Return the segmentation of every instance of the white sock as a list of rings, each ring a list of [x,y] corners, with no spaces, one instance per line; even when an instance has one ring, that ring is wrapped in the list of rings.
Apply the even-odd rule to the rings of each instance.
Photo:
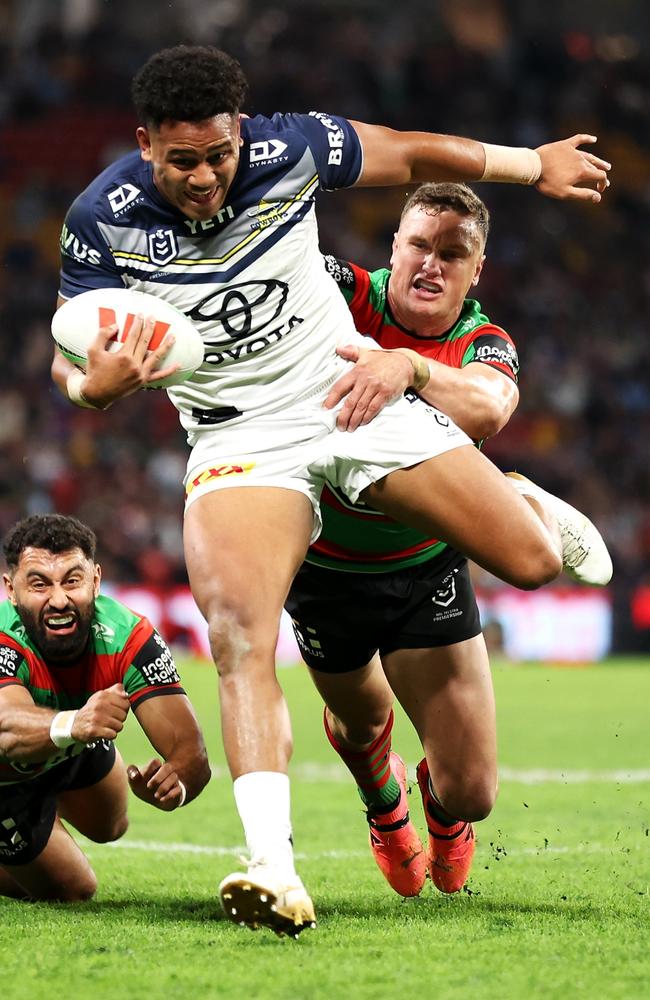
[[[237,807],[244,829],[247,845],[252,862],[264,862],[290,876],[295,876],[295,871],[291,838],[290,801],[290,785],[288,776],[278,772],[259,771],[247,773],[234,780],[233,789]]]

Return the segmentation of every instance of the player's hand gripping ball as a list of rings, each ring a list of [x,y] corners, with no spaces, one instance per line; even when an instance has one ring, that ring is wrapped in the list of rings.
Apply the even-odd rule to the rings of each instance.
[[[147,388],[162,388],[182,383],[193,374],[203,361],[204,351],[201,335],[187,317],[168,302],[153,295],[125,288],[92,289],[67,300],[54,315],[51,326],[53,338],[60,352],[77,367],[85,371],[89,347],[101,327],[117,324],[118,331],[109,349],[119,350],[136,316],[154,317],[156,322],[149,350],[155,350],[169,331],[174,335],[175,341],[163,360],[164,367],[177,362],[181,368],[166,378],[148,383]]]

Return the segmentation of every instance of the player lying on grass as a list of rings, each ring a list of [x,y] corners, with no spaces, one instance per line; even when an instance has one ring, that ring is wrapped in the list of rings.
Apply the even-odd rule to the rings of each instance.
[[[63,825],[62,819],[94,842],[115,841],[126,832],[128,787],[142,800],[164,811],[172,811],[195,798],[208,782],[210,774],[203,737],[189,701],[181,686],[171,652],[148,620],[99,592],[101,570],[95,559],[96,538],[92,531],[74,518],[54,514],[30,517],[16,524],[5,537],[4,552],[9,571],[3,576],[9,599],[0,604],[0,895],[36,900],[82,901],[92,897],[98,883],[89,862]],[[145,767],[125,766],[113,742],[123,727],[130,706],[157,754]]]
[[[497,758],[494,696],[487,652],[466,559],[458,550],[399,523],[362,503],[351,504],[341,491],[325,487],[321,499],[323,530],[293,582],[286,605],[292,617],[301,652],[326,705],[324,720],[328,738],[355,778],[367,812],[373,856],[391,886],[403,896],[417,895],[424,885],[426,868],[437,888],[446,893],[460,891],[469,874],[475,843],[472,823],[489,815],[497,793]],[[388,370],[394,371],[393,392],[402,394],[414,373],[421,374],[419,394],[448,414],[477,442],[496,433],[506,424],[518,402],[516,348],[507,333],[489,321],[476,300],[465,298],[480,277],[489,222],[487,207],[465,184],[423,184],[407,200],[393,244],[391,268],[370,273],[354,265],[327,257],[328,267],[346,298],[357,327],[392,352],[416,352],[412,374],[398,354],[363,350],[361,363],[380,373],[390,396]],[[512,482],[562,538],[565,569],[582,581],[603,585],[611,578],[611,564],[601,537],[585,516],[521,478]],[[405,764],[391,748],[393,690],[417,730],[425,755],[416,770],[429,831],[426,854],[408,812]],[[341,350],[345,357],[357,358],[360,349]]]
[[[337,429],[337,410],[323,408],[332,386],[351,366],[335,353],[337,344],[363,342],[322,260],[318,244],[315,198],[318,189],[476,179],[530,183],[546,195],[599,202],[607,184],[608,163],[576,147],[594,138],[580,135],[533,150],[503,149],[462,138],[422,132],[399,132],[321,112],[241,118],[247,82],[240,66],[226,54],[210,47],[178,47],[155,53],[137,73],[133,88],[139,148],[115,161],[80,194],[66,217],[59,302],[90,289],[128,286],[163,297],[189,316],[205,338],[205,362],[189,380],[168,391],[188,434],[184,550],[193,595],[208,623],[212,654],[218,668],[223,740],[250,856],[247,869],[226,875],[219,888],[225,911],[233,922],[295,935],[314,922],[313,903],[294,866],[288,770],[292,747],[290,719],[274,663],[282,607],[291,583],[319,529],[319,498],[325,480],[341,488],[354,503],[360,497],[401,521],[459,547],[478,563],[517,586],[537,587],[560,571],[560,549],[548,530],[453,421],[418,398],[397,397],[368,424],[347,435]],[[122,349],[113,353],[104,350],[115,329],[104,328],[89,351],[86,375],[57,353],[51,372],[61,391],[79,405],[104,407],[146,383],[152,370],[144,355],[153,331],[154,317],[134,321]],[[366,372],[358,365],[353,373],[364,409]],[[77,255],[72,235],[93,251]],[[414,375],[409,358],[400,358],[405,372]],[[152,353],[162,363],[165,346]]]

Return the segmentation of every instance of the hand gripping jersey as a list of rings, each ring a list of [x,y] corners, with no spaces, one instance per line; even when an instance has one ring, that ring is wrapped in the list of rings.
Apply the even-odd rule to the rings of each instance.
[[[423,355],[459,369],[471,362],[480,362],[496,368],[516,381],[519,365],[515,347],[507,333],[489,322],[476,300],[466,299],[459,319],[450,330],[435,338],[419,337],[400,328],[390,313],[387,294],[390,270],[384,269],[370,272],[328,255],[326,263],[350,308],[357,331],[370,336],[384,348],[408,347]],[[352,572],[388,572],[436,558],[446,559],[448,555],[446,544],[427,537],[360,502],[353,505],[342,492],[325,486],[321,497],[322,533],[308,551],[307,562],[324,567]]]
[[[20,684],[27,688],[37,705],[60,710],[81,708],[92,694],[121,681],[133,708],[149,697],[171,694],[184,694],[171,652],[164,641],[145,617],[138,615],[113,599],[100,595],[96,600],[96,612],[91,625],[88,648],[79,660],[66,666],[49,667],[28,637],[14,606],[7,600],[0,604],[0,688],[10,684]],[[85,745],[75,745],[56,751],[44,762],[18,763],[0,759],[0,785],[33,778],[65,759],[80,753]]]
[[[345,119],[314,112],[242,119],[241,161],[223,207],[211,220],[201,222],[188,219],[161,196],[153,182],[151,165],[142,160],[138,151],[126,155],[98,176],[70,207],[61,235],[62,263],[60,293],[66,299],[92,288],[126,286],[162,297],[186,314],[204,336],[205,361],[190,380],[168,391],[193,446],[202,429],[247,415],[282,409],[286,403],[313,394],[348,366],[335,355],[336,343],[358,340],[349,312],[326,268],[319,250],[314,199],[318,187],[328,190],[354,185],[361,172],[362,154],[357,134]]]

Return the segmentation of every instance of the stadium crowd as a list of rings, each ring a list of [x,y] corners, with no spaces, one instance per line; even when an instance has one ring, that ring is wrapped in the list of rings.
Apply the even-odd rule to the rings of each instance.
[[[489,316],[514,336],[522,362],[520,406],[509,426],[485,449],[503,470],[516,468],[589,513],[602,530],[614,558],[615,648],[648,649],[650,636],[650,552],[650,377],[646,331],[650,291],[650,51],[631,35],[569,30],[531,34],[505,16],[503,4],[488,4],[481,30],[464,31],[445,2],[427,23],[390,12],[380,21],[364,16],[365,6],[284,5],[183,2],[167,5],[154,26],[131,6],[116,1],[96,6],[96,19],[70,25],[49,16],[58,5],[31,5],[37,13],[30,29],[5,31],[0,72],[0,284],[0,534],[23,515],[53,510],[74,514],[93,526],[100,538],[105,578],[117,582],[145,581],[158,588],[185,581],[181,539],[182,477],[187,449],[175,413],[163,392],[141,393],[100,414],[71,407],[50,384],[50,325],[58,284],[58,237],[63,215],[76,191],[119,152],[134,145],[128,88],[133,69],[158,45],[187,41],[218,44],[242,60],[251,84],[248,113],[320,109],[371,122],[463,134],[491,141],[531,146],[586,130],[600,137],[596,151],[614,162],[612,189],[599,207],[554,203],[518,188],[490,185],[479,190],[492,212],[493,225],[478,296]],[[406,192],[364,190],[329,196],[320,209],[322,249],[371,267],[386,265],[393,228]]]

